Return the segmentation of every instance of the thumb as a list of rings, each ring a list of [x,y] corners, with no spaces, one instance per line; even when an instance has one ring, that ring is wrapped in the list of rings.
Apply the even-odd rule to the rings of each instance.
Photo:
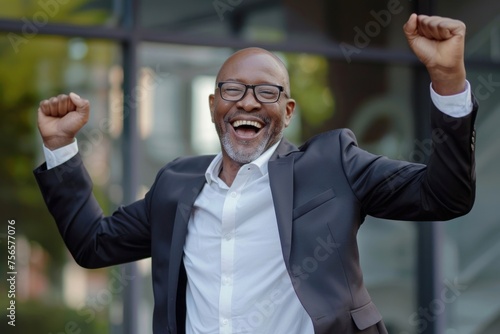
[[[408,39],[412,38],[412,36],[416,35],[417,31],[417,14],[413,13],[409,18],[405,25],[403,26],[403,30]]]
[[[74,105],[76,106],[78,112],[79,111],[80,111],[88,106],[88,100],[84,99],[83,99],[77,94],[73,92],[72,91],[69,95],[70,98]]]

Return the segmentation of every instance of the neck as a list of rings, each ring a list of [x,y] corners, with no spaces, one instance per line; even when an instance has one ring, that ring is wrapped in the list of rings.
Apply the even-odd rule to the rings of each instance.
[[[225,182],[227,186],[231,186],[239,170],[243,164],[236,162],[231,159],[227,157],[223,157],[222,166],[221,170],[219,174],[219,178]]]

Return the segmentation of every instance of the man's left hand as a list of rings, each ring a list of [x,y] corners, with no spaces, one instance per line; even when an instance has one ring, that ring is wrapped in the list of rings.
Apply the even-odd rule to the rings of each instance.
[[[464,23],[458,20],[436,16],[429,16],[412,14],[403,29],[411,49],[426,67],[431,78],[433,88],[439,95],[450,95],[457,94],[464,91],[465,87],[466,72],[464,62],[464,48],[466,27]]]

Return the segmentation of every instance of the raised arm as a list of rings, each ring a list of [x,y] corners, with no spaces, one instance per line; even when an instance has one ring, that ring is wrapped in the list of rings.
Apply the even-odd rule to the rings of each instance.
[[[150,224],[148,213],[148,197],[126,206],[122,206],[109,217],[105,217],[101,208],[92,193],[92,182],[84,166],[80,154],[74,156],[48,169],[43,165],[36,169],[34,173],[48,208],[55,220],[61,235],[66,245],[78,264],[84,267],[95,268],[129,262],[150,256],[151,240]],[[68,95],[61,95],[42,101],[38,110],[38,126],[45,146],[50,150],[55,150],[72,144],[78,131],[87,123],[90,108],[89,102],[72,93]]]
[[[463,109],[468,111],[457,116],[449,110],[442,110],[433,105],[430,122],[431,126],[430,149],[431,154],[427,166],[374,156],[359,149],[352,138],[344,137],[342,142],[345,146],[343,160],[353,189],[362,203],[365,213],[378,217],[403,220],[448,220],[467,213],[472,207],[475,197],[474,124],[477,106],[473,98],[470,107],[463,97],[471,92],[464,93],[467,87],[465,74],[464,53],[465,26],[462,22],[447,18],[412,14],[403,28],[412,50],[427,68],[431,79],[433,91],[442,96],[454,106],[464,104]]]

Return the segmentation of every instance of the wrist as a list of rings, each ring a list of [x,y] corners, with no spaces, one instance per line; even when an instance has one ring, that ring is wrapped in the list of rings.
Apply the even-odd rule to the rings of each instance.
[[[44,139],[43,142],[44,146],[50,150],[53,151],[65,146],[72,144],[75,140],[74,136],[73,138],[58,137],[56,138]]]
[[[442,96],[455,95],[463,92],[466,88],[466,76],[465,67],[455,71],[449,72],[435,70],[433,71],[429,71],[430,77],[431,77],[432,87],[436,93]]]

